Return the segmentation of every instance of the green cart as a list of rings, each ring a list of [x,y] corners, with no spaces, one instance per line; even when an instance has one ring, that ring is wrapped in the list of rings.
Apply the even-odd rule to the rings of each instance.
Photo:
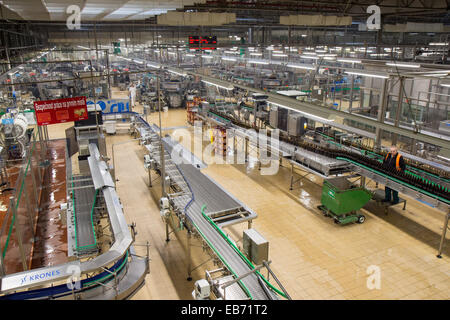
[[[325,216],[334,218],[335,223],[343,225],[356,222],[362,224],[365,220],[365,216],[357,212],[372,198],[372,194],[364,188],[353,184],[344,177],[339,177],[325,180],[323,186],[321,200],[322,205],[318,207]]]

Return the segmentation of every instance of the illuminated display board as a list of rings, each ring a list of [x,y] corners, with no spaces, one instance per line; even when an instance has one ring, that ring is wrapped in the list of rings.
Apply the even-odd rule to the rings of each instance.
[[[191,49],[211,50],[215,50],[216,49],[217,41],[217,36],[189,36],[189,45]]]

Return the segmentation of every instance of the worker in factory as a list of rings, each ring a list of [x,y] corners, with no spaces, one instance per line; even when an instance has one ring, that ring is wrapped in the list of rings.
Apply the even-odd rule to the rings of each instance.
[[[397,146],[391,146],[390,151],[385,158],[382,164],[399,172],[403,172],[406,168],[404,160],[402,155],[398,151]],[[395,204],[399,203],[398,191],[393,190],[386,186],[385,189],[385,198],[382,202],[391,202]],[[392,194],[392,199],[391,197]]]
[[[136,95],[136,88],[134,84],[135,83],[131,83],[130,87],[129,88],[129,95],[131,106],[132,107],[136,106],[135,105]]]

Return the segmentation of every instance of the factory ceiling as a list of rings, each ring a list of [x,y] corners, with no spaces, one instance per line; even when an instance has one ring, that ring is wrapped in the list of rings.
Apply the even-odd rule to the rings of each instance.
[[[150,23],[156,23],[156,16],[173,10],[189,12],[225,12],[236,13],[238,18],[236,23],[259,24],[267,23],[274,24],[279,24],[279,17],[291,14],[321,14],[325,15],[352,16],[354,21],[365,19],[368,15],[366,11],[368,6],[375,4],[380,7],[384,20],[391,22],[403,22],[407,21],[424,22],[449,22],[449,14],[450,0],[380,0],[376,1],[366,0],[304,0],[300,1],[288,0],[277,1],[269,0],[256,1],[252,0],[243,0],[239,1],[229,0],[159,0],[155,1],[143,0],[0,0],[1,10],[0,15],[3,19],[37,21],[65,21],[69,15],[66,11],[69,6],[76,5],[81,9],[81,20],[104,22],[126,20],[131,21],[146,20]]]

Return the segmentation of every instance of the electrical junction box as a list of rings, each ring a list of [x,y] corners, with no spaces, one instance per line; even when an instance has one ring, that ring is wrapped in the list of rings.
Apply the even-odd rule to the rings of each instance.
[[[298,137],[303,135],[305,132],[307,128],[307,119],[299,114],[290,114],[288,117],[288,123],[287,127],[289,135]]]
[[[250,229],[244,230],[243,235],[243,247],[244,253],[254,264],[259,265],[264,261],[268,261],[269,247],[269,242],[261,235],[254,229]]]

